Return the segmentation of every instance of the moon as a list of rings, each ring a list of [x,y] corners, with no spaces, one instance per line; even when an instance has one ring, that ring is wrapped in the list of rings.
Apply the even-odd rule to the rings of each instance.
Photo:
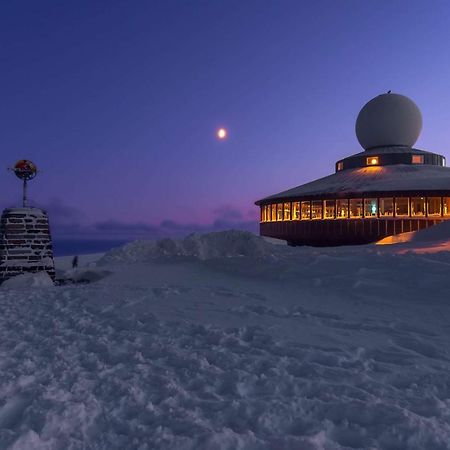
[[[227,139],[226,138],[228,134],[227,130],[224,128],[219,128],[217,131],[217,138],[221,140]]]

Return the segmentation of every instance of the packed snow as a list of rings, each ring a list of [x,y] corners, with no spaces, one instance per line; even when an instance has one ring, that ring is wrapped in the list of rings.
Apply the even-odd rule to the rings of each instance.
[[[191,236],[181,241],[135,242],[96,258],[80,258],[80,267],[72,271],[69,258],[56,260],[59,278],[71,279],[86,272],[97,274],[85,282],[56,286],[34,285],[0,289],[0,365],[0,449],[187,449],[197,450],[276,449],[316,450],[323,449],[450,449],[450,315],[449,286],[450,252],[420,254],[407,244],[316,249],[275,245],[249,233],[226,232]]]

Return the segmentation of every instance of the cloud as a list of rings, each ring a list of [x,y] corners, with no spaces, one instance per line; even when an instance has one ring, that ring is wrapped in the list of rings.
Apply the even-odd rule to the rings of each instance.
[[[94,224],[94,229],[104,232],[117,232],[121,233],[126,232],[139,232],[137,233],[146,232],[153,232],[158,231],[158,227],[152,225],[139,222],[137,223],[125,223],[113,220],[98,222]]]
[[[237,209],[227,205],[222,206],[213,211],[215,218],[213,222],[208,224],[186,223],[177,222],[169,219],[162,220],[159,224],[155,225],[141,222],[128,223],[112,219],[96,222],[92,224],[80,223],[84,216],[81,212],[64,204],[61,200],[55,199],[47,205],[52,229],[52,233],[60,237],[76,239],[119,239],[124,240],[143,239],[182,238],[193,233],[203,233],[233,229],[242,230],[258,233],[259,225],[247,211],[243,213]]]
[[[64,203],[62,199],[55,197],[50,200],[47,204],[40,204],[35,206],[37,206],[46,210],[47,210],[51,223],[55,225],[66,225],[72,227],[77,226],[81,223],[85,221],[86,217],[82,211],[75,207],[70,206]]]
[[[229,205],[223,205],[213,210],[213,214],[215,215],[216,219],[216,220],[235,221],[239,221],[243,220],[243,215],[241,211]]]

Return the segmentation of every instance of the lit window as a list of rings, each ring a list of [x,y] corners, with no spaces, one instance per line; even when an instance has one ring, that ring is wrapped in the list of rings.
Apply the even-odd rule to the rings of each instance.
[[[320,200],[318,201],[312,201],[311,204],[311,218],[314,219],[322,219],[322,201]]]
[[[272,212],[271,217],[271,221],[276,221],[277,219],[277,206],[276,204],[272,204],[271,207]]]
[[[367,157],[366,162],[367,165],[369,166],[378,165],[379,163],[379,157],[377,156],[373,156],[371,157]]]
[[[301,219],[303,220],[307,220],[311,218],[311,205],[309,201],[305,202],[301,202]]]
[[[339,161],[337,164],[337,171],[339,171],[343,170],[343,161]]]
[[[424,162],[424,156],[422,155],[412,155],[412,164],[423,164]]]
[[[260,209],[260,222],[265,222],[265,212],[266,214],[265,206],[262,206]]]
[[[327,219],[334,219],[335,215],[335,200],[325,200],[324,203],[324,218]]]
[[[277,221],[282,221],[283,219],[283,203],[277,205]]]
[[[378,210],[377,199],[375,198],[368,198],[364,199],[364,217],[376,217],[377,215]]]
[[[450,216],[450,197],[443,197],[443,215],[446,216]]]
[[[295,220],[300,220],[300,202],[294,202],[292,205],[292,219]]]
[[[346,199],[342,200],[336,200],[336,218],[348,218],[349,209],[348,205],[348,201],[349,200]]]
[[[416,198],[411,198],[411,216],[425,216],[425,209],[426,205],[424,197],[418,197]]]
[[[409,199],[407,198],[396,198],[395,201],[395,212],[396,216],[409,216]]]
[[[442,166],[446,166],[446,159],[444,156],[442,159]]]
[[[357,218],[362,217],[363,209],[363,203],[362,199],[351,199],[350,202],[350,218]]]
[[[379,213],[381,217],[386,217],[393,216],[394,210],[394,202],[393,198],[380,198],[379,201]]]
[[[428,216],[441,216],[441,198],[439,197],[429,197],[427,200]]]
[[[291,204],[289,203],[284,203],[284,220],[291,220]]]

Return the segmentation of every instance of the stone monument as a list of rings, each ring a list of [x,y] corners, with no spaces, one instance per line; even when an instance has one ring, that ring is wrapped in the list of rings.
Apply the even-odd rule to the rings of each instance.
[[[47,212],[42,209],[28,206],[27,192],[28,182],[36,176],[37,172],[36,166],[30,160],[19,160],[12,169],[17,177],[23,181],[23,207],[7,208],[3,211],[0,221],[0,282],[21,273],[46,271],[54,281],[55,273],[52,244]]]

